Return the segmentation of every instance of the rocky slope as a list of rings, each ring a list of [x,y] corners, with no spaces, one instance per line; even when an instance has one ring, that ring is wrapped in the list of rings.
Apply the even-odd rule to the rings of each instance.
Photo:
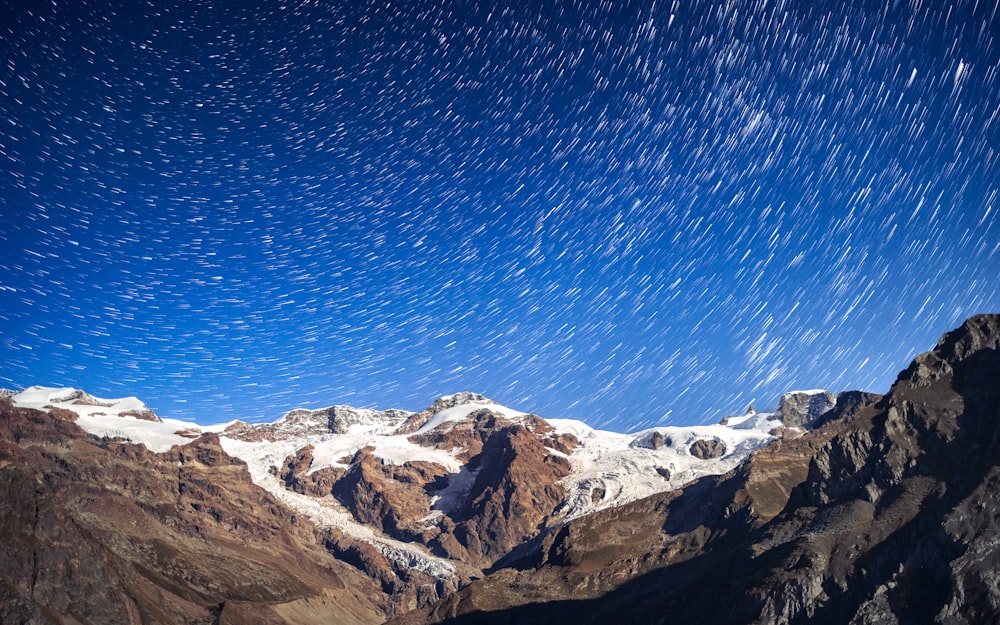
[[[157,624],[286,623],[375,623],[388,614],[388,597],[367,577],[326,551],[314,526],[291,513],[270,495],[252,484],[246,465],[222,451],[217,434],[207,434],[161,454],[111,438],[93,438],[74,423],[79,415],[57,407],[46,411],[14,407],[9,397],[0,399],[0,622],[41,624],[137,623]]]
[[[579,422],[545,419],[510,409],[470,392],[444,397],[422,412],[378,411],[339,406],[318,410],[295,410],[271,424],[236,423],[208,428],[157,417],[136,399],[102,400],[76,390],[35,387],[12,396],[8,414],[14,423],[25,414],[44,415],[70,422],[99,438],[91,440],[73,427],[62,430],[105,450],[100,462],[114,465],[116,453],[144,459],[136,469],[147,483],[175,481],[174,457],[210,442],[220,459],[205,470],[204,482],[216,481],[213,472],[226,471],[217,481],[225,485],[238,474],[241,489],[251,489],[269,515],[295,521],[317,546],[373,586],[374,620],[430,605],[496,567],[517,557],[553,528],[568,520],[672,488],[699,475],[721,473],[737,465],[751,450],[765,445],[783,425],[770,414],[746,413],[725,425],[658,428],[630,435],[596,431]],[[245,505],[223,513],[205,503],[198,507],[232,523],[257,524],[257,508]],[[81,484],[96,472],[79,467],[77,456],[60,459]],[[160,532],[156,518],[136,521],[154,536]],[[252,489],[246,479],[269,494]],[[809,415],[791,417],[805,423]]]
[[[553,621],[583,623],[1000,623],[1000,522],[1000,337],[1000,315],[982,315],[970,319],[905,369],[885,397],[856,393],[839,398],[833,412],[820,416],[821,427],[797,437],[788,436],[755,453],[735,470],[719,477],[704,477],[681,488],[572,520],[546,535],[516,563],[466,587],[437,604],[393,620],[397,625],[423,623],[541,623]]]
[[[630,435],[599,431],[575,421],[546,419],[507,408],[471,392],[444,397],[418,413],[337,407],[294,410],[274,423],[203,426],[157,417],[136,398],[103,400],[74,389],[32,388],[0,399],[0,482],[7,496],[0,508],[0,622],[18,623],[341,623],[534,622],[633,623],[964,622],[995,622],[999,603],[996,532],[1000,407],[1000,317],[982,316],[971,319],[903,372],[887,395],[809,391],[785,394],[776,413],[748,412],[709,426],[655,428]]]

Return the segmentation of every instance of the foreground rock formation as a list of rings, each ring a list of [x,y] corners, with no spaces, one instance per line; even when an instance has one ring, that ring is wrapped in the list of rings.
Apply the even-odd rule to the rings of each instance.
[[[1000,482],[1000,315],[981,315],[945,335],[934,350],[918,357],[899,377],[885,398],[856,393],[823,419],[825,425],[798,438],[787,437],[755,453],[734,471],[719,477],[705,477],[676,490],[577,519],[552,532],[515,565],[473,583],[438,604],[390,621],[395,624],[438,623],[917,623],[1000,623],[1000,499],[996,496]]]

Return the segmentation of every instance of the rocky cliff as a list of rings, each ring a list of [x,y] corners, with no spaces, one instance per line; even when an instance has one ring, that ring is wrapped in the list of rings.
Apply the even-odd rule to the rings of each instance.
[[[727,475],[703,478],[678,489],[571,521],[553,531],[517,563],[472,584],[435,605],[395,619],[392,623],[543,623],[553,621],[583,623],[1000,623],[1000,541],[998,537],[1000,470],[1000,315],[981,315],[945,335],[934,349],[916,358],[884,397],[853,394],[817,430],[771,443]]]

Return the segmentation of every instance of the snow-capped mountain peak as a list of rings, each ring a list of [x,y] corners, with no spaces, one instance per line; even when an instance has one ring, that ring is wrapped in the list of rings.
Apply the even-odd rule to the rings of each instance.
[[[296,408],[290,411],[272,423],[254,424],[238,421],[226,428],[226,436],[244,440],[264,440],[277,441],[293,438],[315,436],[342,435],[357,431],[375,434],[388,434],[401,425],[412,413],[400,409],[379,410],[341,405],[336,405],[319,409]]]
[[[440,397],[424,410],[413,414],[398,428],[397,433],[402,434],[412,433],[423,428],[432,419],[448,410],[460,407],[470,407],[468,411],[463,414],[461,418],[465,417],[477,407],[499,406],[495,402],[478,393],[465,391],[454,394]],[[452,413],[452,418],[464,411],[460,410]]]
[[[114,399],[104,399],[96,397],[80,389],[33,386],[11,396],[14,406],[39,409],[59,408],[72,411],[82,416],[104,416],[127,417],[149,421],[160,422],[159,417],[140,400],[135,397],[129,397]]]
[[[541,418],[469,392],[441,397],[420,413],[336,405],[319,409],[295,408],[272,423],[201,426],[172,420],[140,421],[145,405],[134,398],[101,401],[79,390],[34,387],[14,396],[15,405],[42,409],[59,408],[76,412],[78,425],[98,436],[124,438],[160,453],[208,432],[218,432],[224,451],[246,462],[253,482],[321,526],[333,527],[386,553],[400,554],[446,576],[450,569],[428,550],[431,540],[444,540],[450,557],[478,559],[483,566],[492,562],[488,545],[474,553],[452,541],[456,520],[467,519],[474,507],[486,505],[498,488],[516,488],[546,495],[525,500],[532,527],[561,522],[678,487],[700,476],[725,473],[778,435],[812,423],[833,396],[825,392],[791,393],[783,397],[780,413],[748,413],[711,426],[659,427],[632,434],[597,430],[579,421]],[[523,540],[516,522],[505,529],[467,527],[464,532],[488,531],[492,541]],[[478,518],[494,518],[483,511]],[[381,494],[368,502],[372,492]],[[425,537],[414,544],[413,536]]]

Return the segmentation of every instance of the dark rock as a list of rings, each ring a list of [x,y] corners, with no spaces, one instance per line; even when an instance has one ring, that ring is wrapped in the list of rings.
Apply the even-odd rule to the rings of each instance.
[[[638,437],[629,444],[633,447],[657,450],[665,446],[672,446],[674,441],[669,437],[665,437],[660,431],[654,430]]]
[[[394,619],[392,624],[457,623],[645,623],[973,623],[1000,623],[1000,529],[1000,384],[1000,315],[981,315],[944,336],[933,351],[919,356],[899,377],[886,397],[849,396],[835,418],[801,436],[779,440],[756,452],[730,474],[698,480],[676,490],[572,520],[541,538],[533,559],[523,558],[520,568],[500,570],[425,609]]]
[[[664,439],[663,434],[657,431],[652,434],[650,441],[652,450],[657,450],[664,446]]]
[[[833,408],[823,413],[813,422],[812,427],[820,427],[830,421],[834,420],[851,418],[862,410],[874,406],[883,398],[882,394],[853,390],[839,393],[836,397],[836,401]]]
[[[448,474],[444,466],[428,463],[407,463],[396,465],[386,463],[372,453],[374,449],[367,447],[358,451],[352,461],[351,466],[333,486],[332,494],[346,506],[359,522],[377,527],[388,535],[402,540],[431,539],[436,532],[429,536],[423,536],[424,528],[418,521],[430,514],[430,499],[427,486]]]
[[[780,400],[778,413],[784,426],[799,427],[809,426],[835,405],[836,399],[833,394],[825,391],[821,392],[805,392],[797,391],[783,394]]]
[[[726,452],[726,446],[723,441],[716,439],[699,439],[692,444],[689,449],[690,454],[700,459],[712,459],[724,456]]]
[[[313,445],[308,445],[286,458],[282,468],[278,473],[278,477],[282,480],[286,488],[295,492],[316,497],[323,497],[331,494],[335,483],[346,473],[345,469],[334,467],[325,467],[315,471],[309,472],[313,462]]]
[[[570,433],[559,434],[553,433],[549,433],[541,440],[545,446],[553,449],[567,455],[571,454],[579,445],[579,441],[576,436]]]

